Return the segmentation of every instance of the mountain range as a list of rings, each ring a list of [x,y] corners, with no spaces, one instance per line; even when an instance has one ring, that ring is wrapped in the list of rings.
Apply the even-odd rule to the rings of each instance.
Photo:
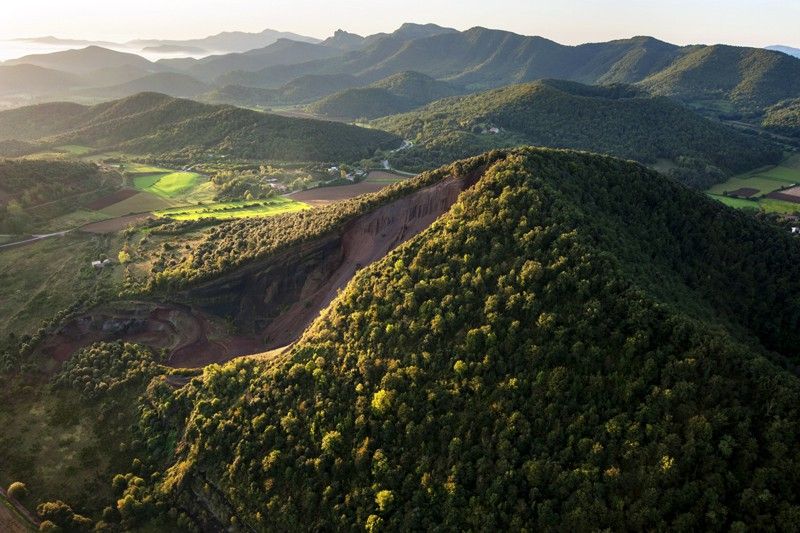
[[[29,56],[4,63],[3,66],[26,64],[51,69],[54,80],[68,73],[84,78],[78,82],[51,85],[51,96],[63,99],[81,98],[69,88],[80,83],[99,99],[103,92],[95,89],[130,82],[133,78],[101,83],[91,81],[96,70],[124,69],[141,73],[140,77],[161,72],[182,73],[212,86],[211,91],[231,86],[276,90],[298,79],[317,80],[319,87],[311,93],[324,97],[344,89],[364,87],[390,76],[412,71],[451,85],[462,94],[541,79],[562,79],[587,84],[631,83],[652,94],[669,96],[712,116],[757,122],[765,109],[787,99],[800,98],[800,60],[779,51],[722,45],[679,46],[643,36],[609,42],[567,46],[543,38],[478,27],[463,31],[433,25],[405,24],[392,33],[364,37],[340,31],[324,41],[282,38],[270,33],[268,45],[246,51],[210,56],[202,59],[182,58],[152,62],[138,56],[94,47],[51,54]],[[357,86],[324,88],[327,77],[352,77],[359,80]],[[31,80],[30,93],[43,96],[46,84]],[[173,95],[187,95],[184,89],[172,91],[163,82],[160,90]],[[11,84],[17,91],[27,87],[23,78]],[[179,45],[163,43],[157,46],[193,46],[188,42]],[[176,78],[178,84],[185,85],[185,78]],[[105,98],[118,97],[114,91]],[[369,98],[379,97],[373,90]]]
[[[134,96],[89,107],[71,103],[55,103],[38,105],[0,112],[0,140],[36,141],[45,145],[83,145],[98,149],[117,149],[136,154],[170,154],[175,157],[213,153],[218,156],[252,159],[268,159],[292,161],[350,161],[372,156],[375,150],[392,148],[400,144],[400,139],[389,133],[332,122],[277,116],[229,106],[215,106],[153,93],[141,93]]]

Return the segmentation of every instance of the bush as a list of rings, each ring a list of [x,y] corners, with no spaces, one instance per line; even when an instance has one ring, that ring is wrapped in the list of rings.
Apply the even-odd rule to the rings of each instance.
[[[25,484],[21,482],[13,482],[8,488],[7,492],[9,497],[20,501],[26,498],[28,494],[27,488]]]

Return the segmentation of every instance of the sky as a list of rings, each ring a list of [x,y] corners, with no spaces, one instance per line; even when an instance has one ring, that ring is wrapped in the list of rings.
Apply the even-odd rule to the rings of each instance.
[[[477,26],[508,30],[527,35],[540,35],[565,44],[602,41],[639,35],[650,35],[676,44],[721,43],[755,46],[778,44],[800,47],[800,0],[547,0],[259,0],[139,0],[128,2],[100,0],[24,0],[13,3],[0,14],[0,39],[53,35],[64,38],[123,40],[138,38],[195,38],[229,30],[256,31],[269,28],[325,38],[338,28],[361,34],[393,31],[403,22],[432,22],[462,30]]]

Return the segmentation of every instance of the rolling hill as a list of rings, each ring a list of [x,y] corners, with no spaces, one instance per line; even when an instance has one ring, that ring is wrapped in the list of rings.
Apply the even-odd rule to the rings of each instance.
[[[156,92],[175,97],[194,97],[209,91],[209,86],[186,74],[167,72],[148,74],[120,84],[83,90],[80,94],[100,97],[108,99],[121,98],[134,95],[143,92]]]
[[[198,98],[200,100],[211,103],[224,103],[248,107],[266,107],[280,105],[293,105],[307,103],[341,90],[361,85],[361,81],[350,75],[342,74],[340,75],[313,75],[303,76],[292,81],[277,89],[269,89],[229,85],[214,89]]]
[[[4,62],[3,65],[34,65],[44,68],[58,70],[75,74],[85,74],[104,68],[129,67],[136,67],[148,71],[156,71],[158,67],[143,57],[130,53],[124,53],[96,46],[90,46],[83,48],[51,53],[30,55]]]
[[[122,493],[117,508],[127,529],[178,505],[200,529],[221,529],[223,523],[250,530],[339,529],[442,530],[583,530],[588,523],[609,530],[722,530],[761,526],[791,529],[800,510],[799,381],[795,371],[799,358],[800,243],[784,232],[728,208],[636,164],[596,155],[537,149],[495,152],[416,179],[434,185],[459,178],[475,183],[438,221],[384,258],[362,269],[293,347],[284,353],[211,366],[177,390],[173,381],[156,378],[140,411],[142,437],[150,451],[140,470],[114,483]],[[90,359],[104,365],[117,346],[98,346],[69,364],[62,381],[85,390],[96,387]],[[130,377],[142,371],[137,359],[124,366]]]
[[[290,32],[285,32],[268,29],[255,33],[237,31],[231,32],[224,32],[211,36],[197,39],[175,40],[142,39],[131,41],[126,44],[143,47],[166,46],[193,47],[212,52],[241,52],[266,47],[281,39],[289,39],[295,41],[313,43],[319,42],[319,39]]]
[[[793,47],[780,45],[767,46],[766,49],[771,50],[777,51],[796,57],[800,58],[800,48]]]
[[[448,160],[475,154],[490,148],[526,144],[587,150],[611,154],[652,164],[661,159],[669,159],[683,166],[672,171],[677,178],[692,186],[704,187],[722,179],[726,173],[739,171],[777,161],[781,152],[766,142],[703,118],[666,98],[650,97],[629,86],[587,86],[572,82],[548,80],[507,87],[473,95],[440,100],[416,111],[375,121],[375,127],[394,132],[416,143],[413,148],[393,154],[391,158],[399,167],[429,168]]]
[[[759,49],[716,45],[714,46],[694,47],[667,68],[642,80],[640,85],[653,94],[670,96],[686,101],[714,105],[715,100],[731,104],[737,109],[759,113],[764,108],[786,99],[800,96],[800,60],[779,52]]]
[[[348,89],[324,98],[308,107],[309,111],[318,115],[352,120],[362,118],[371,119],[406,112],[421,106],[429,102],[457,94],[459,90],[447,83],[439,81],[420,73],[409,71],[394,75],[374,83],[367,87]]]
[[[41,140],[52,145],[78,144],[100,149],[113,149],[139,154],[169,154],[186,158],[208,153],[240,158],[294,160],[353,160],[371,156],[376,149],[396,146],[400,140],[392,134],[329,122],[282,117],[228,106],[214,106],[154,93],[142,93],[123,99],[91,106],[64,103],[40,105],[0,112],[0,139]]]
[[[280,39],[266,47],[239,53],[211,56],[200,59],[187,61],[186,59],[170,60],[159,60],[160,65],[178,69],[200,79],[210,82],[235,70],[253,71],[276,65],[303,63],[309,61],[333,57],[342,54],[341,50],[321,44],[294,41],[286,39]]]
[[[27,64],[19,65],[0,65],[0,94],[11,94],[34,95],[51,93],[54,87],[61,89],[69,89],[82,86],[84,81],[79,77],[69,73]]]

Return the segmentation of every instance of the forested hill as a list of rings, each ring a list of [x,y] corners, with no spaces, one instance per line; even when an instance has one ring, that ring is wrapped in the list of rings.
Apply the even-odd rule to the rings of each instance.
[[[351,88],[328,96],[309,106],[311,112],[320,115],[354,120],[362,118],[373,119],[384,116],[406,112],[435,100],[458,94],[459,90],[450,84],[413,71],[408,71],[397,74],[378,81],[367,87]]]
[[[279,116],[228,106],[208,105],[155,93],[142,93],[130,97],[92,106],[65,103],[44,104],[0,112],[0,139],[39,140],[54,145],[78,144],[100,149],[111,149],[140,154],[169,154],[186,158],[207,154],[256,159],[347,161],[372,156],[377,149],[394,148],[400,144],[400,138],[386,132],[330,122]]]
[[[723,179],[726,173],[757,167],[780,159],[780,151],[768,143],[706,119],[665,98],[648,97],[629,85],[587,86],[572,82],[546,80],[502,88],[478,94],[441,100],[415,111],[375,121],[376,127],[393,132],[415,142],[414,148],[393,154],[392,159],[397,166],[411,168],[429,168],[460,157],[470,156],[491,148],[524,144],[581,149],[610,154],[653,164],[659,159],[670,159],[679,166],[673,170],[675,177],[692,186],[703,187]]]
[[[800,59],[776,51],[720,45],[693,47],[667,68],[641,81],[640,85],[653,94],[664,95],[710,107],[721,102],[730,104],[736,109],[759,113],[765,108],[788,98],[800,98]]]
[[[152,387],[141,425],[153,453],[149,467],[125,489],[119,507],[129,524],[156,511],[153,500],[185,509],[212,524],[231,524],[243,530],[350,529],[383,530],[583,530],[587,524],[609,530],[701,530],[792,529],[800,515],[800,381],[794,372],[800,344],[800,242],[635,164],[601,156],[539,149],[492,153],[451,167],[456,174],[481,173],[481,180],[429,229],[359,273],[288,355],[269,363],[250,358],[211,368],[177,392],[167,385]]]

